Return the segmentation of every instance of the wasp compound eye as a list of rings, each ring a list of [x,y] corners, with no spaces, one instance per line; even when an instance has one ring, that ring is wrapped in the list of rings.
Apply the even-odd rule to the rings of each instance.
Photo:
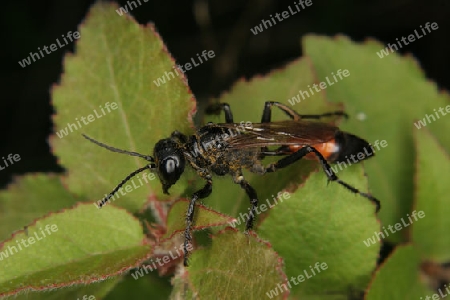
[[[165,169],[167,173],[173,173],[178,166],[179,166],[179,162],[178,158],[174,157],[176,158],[171,158],[166,160],[165,165]]]
[[[175,156],[170,156],[162,161],[160,165],[160,172],[165,178],[170,179],[168,178],[176,177],[175,180],[178,180],[182,173],[184,169],[184,160],[181,160],[181,157]]]

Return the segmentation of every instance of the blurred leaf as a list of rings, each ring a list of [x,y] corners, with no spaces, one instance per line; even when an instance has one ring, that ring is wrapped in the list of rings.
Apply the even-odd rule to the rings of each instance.
[[[231,217],[226,216],[218,212],[212,210],[202,205],[196,205],[195,209],[194,220],[194,225],[192,226],[192,230],[199,230],[204,229],[208,227],[226,225],[236,220]],[[163,238],[168,238],[179,232],[184,232],[186,225],[186,221],[185,216],[188,209],[189,204],[189,200],[182,199],[175,202],[171,207],[168,214],[167,223],[167,231]]]
[[[78,284],[86,284],[102,280],[121,274],[137,265],[147,258],[151,248],[143,243],[144,237],[140,223],[125,211],[111,206],[101,210],[96,209],[92,204],[80,204],[74,208],[42,218],[29,226],[27,231],[20,231],[0,246],[1,263],[0,286],[0,296],[14,294],[24,291],[35,290],[46,290]]]
[[[60,177],[52,174],[33,174],[17,178],[14,183],[8,186],[8,189],[0,192],[0,241],[4,240],[9,237],[13,231],[21,229],[26,225],[38,218],[52,211],[56,211],[73,206],[78,200],[70,194],[61,183]]]
[[[303,186],[299,188],[287,198],[282,199],[277,202],[272,201],[272,207],[267,218],[263,221],[257,231],[260,236],[270,242],[276,252],[284,259],[287,278],[297,277],[305,272],[311,275],[311,267],[325,263],[327,268],[318,273],[316,268],[316,275],[291,288],[291,293],[301,299],[305,296],[317,296],[313,299],[333,299],[337,295],[345,295],[354,290],[364,290],[370,279],[370,275],[376,265],[380,244],[367,246],[364,242],[373,236],[374,232],[379,230],[379,224],[375,218],[375,205],[365,198],[353,194],[338,184],[331,182],[327,187],[325,177],[321,171],[313,173]],[[355,166],[338,173],[341,179],[365,190],[366,183],[361,166]]]
[[[65,289],[49,290],[45,290],[41,292],[35,291],[31,293],[27,292],[16,295],[14,295],[14,299],[19,300],[49,300],[72,299],[81,300],[85,295],[88,299],[89,296],[93,296],[97,299],[103,299],[104,296],[110,292],[112,288],[116,285],[120,278],[116,277],[114,278],[110,278],[100,282],[94,282],[87,285],[76,285],[63,288]]]
[[[417,188],[416,193],[416,201],[415,210],[420,214],[411,214],[410,219],[414,222],[412,226],[412,238],[416,247],[420,250],[422,257],[431,260],[443,263],[450,261],[450,236],[447,231],[450,227],[450,220],[448,217],[450,214],[450,186],[446,175],[450,174],[450,161],[448,153],[439,145],[433,136],[428,130],[424,129],[415,131],[416,138],[417,160],[417,174],[415,178]]]
[[[67,55],[64,64],[65,73],[61,76],[61,84],[53,89],[53,101],[56,111],[54,118],[56,136],[52,137],[51,142],[54,152],[60,159],[60,163],[69,170],[66,181],[69,190],[93,201],[98,201],[111,191],[125,176],[148,163],[143,159],[110,152],[84,139],[81,132],[99,141],[118,148],[152,155],[151,150],[159,139],[169,137],[174,128],[187,134],[191,130],[191,117],[195,109],[195,102],[182,74],[178,78],[172,68],[175,64],[160,38],[152,26],[143,27],[130,18],[119,17],[111,4],[98,2],[91,9],[85,22],[80,29],[80,39],[76,44],[76,55]],[[142,208],[148,196],[155,194],[158,198],[167,199],[158,180],[151,180],[148,185],[141,174],[128,183],[117,195],[121,199],[115,203],[134,212]],[[187,178],[183,178],[171,191],[174,198],[187,187]],[[153,82],[166,73],[171,72],[176,77],[159,86]]]
[[[195,251],[191,257],[189,270],[183,276],[184,280],[177,278],[171,299],[191,299],[195,294],[202,299],[265,299],[270,294],[277,299],[282,299],[276,294],[271,294],[271,290],[277,288],[277,283],[282,283],[286,280],[281,269],[283,260],[265,243],[256,238],[254,234],[246,235],[228,228],[213,237],[212,247]],[[287,295],[285,290],[282,295]]]
[[[303,39],[303,47],[306,55],[311,58],[320,81],[325,81],[326,77],[333,81],[333,73],[339,81],[326,89],[327,98],[335,102],[345,102],[345,110],[351,117],[348,122],[343,122],[341,127],[363,137],[373,144],[377,141],[386,140],[388,146],[376,152],[376,157],[366,163],[370,189],[375,196],[382,201],[380,216],[383,224],[395,224],[412,209],[413,189],[414,153],[408,150],[414,148],[411,128],[414,121],[425,118],[425,114],[432,114],[433,110],[450,104],[448,94],[438,92],[436,84],[429,82],[415,60],[410,56],[402,57],[394,53],[381,59],[377,54],[385,45],[370,40],[364,44],[357,44],[342,36],[335,38],[310,36]],[[450,149],[450,123],[438,119],[427,126],[446,149]],[[341,80],[336,74],[339,69],[350,71],[350,76]],[[402,239],[400,231],[387,239],[397,241]]]
[[[245,122],[260,123],[265,101],[277,101],[289,105],[288,100],[295,96],[299,93],[299,89],[303,89],[317,80],[311,68],[310,60],[302,58],[292,62],[280,70],[276,70],[264,76],[257,76],[248,82],[241,80],[234,85],[230,92],[226,93],[220,98],[220,102],[229,103],[233,112],[235,123]],[[297,186],[304,180],[313,169],[317,167],[317,163],[303,160],[275,173],[268,173],[263,176],[253,174],[244,170],[244,176],[255,189],[261,202],[271,201],[283,189],[290,184]],[[240,228],[244,228],[244,214],[249,212],[250,202],[245,192],[228,177],[224,179],[214,177],[212,194],[203,202],[216,210],[234,217],[241,221]],[[302,114],[314,114],[339,110],[340,106],[325,102],[325,93],[316,93],[297,104],[293,108]],[[275,106],[272,111],[272,120],[285,120],[289,118]],[[220,117],[209,116],[206,121],[224,122],[224,117],[222,112]],[[326,185],[326,178],[324,174],[323,181]],[[265,163],[270,162],[270,157]],[[261,221],[257,217],[257,222]]]
[[[196,207],[194,230],[212,227],[212,242],[207,238],[192,254],[189,268],[182,268],[180,254],[158,272],[176,271],[171,298],[228,299],[294,298],[323,299],[347,299],[356,292],[365,290],[375,267],[380,245],[374,238],[380,227],[375,217],[375,206],[363,197],[354,195],[334,182],[327,187],[326,176],[315,161],[300,161],[278,172],[261,176],[244,172],[245,177],[257,191],[260,203],[255,232],[271,244],[261,241],[255,233],[241,234],[250,202],[244,191],[229,178],[214,178],[213,194]],[[55,135],[51,139],[53,150],[67,170],[64,185],[80,199],[94,202],[100,200],[131,172],[149,163],[141,159],[109,152],[82,138],[81,132],[114,147],[149,155],[158,140],[169,137],[174,129],[186,134],[193,133],[191,118],[195,110],[195,102],[183,74],[174,70],[175,63],[152,26],[142,27],[129,17],[117,17],[116,6],[100,3],[93,6],[80,30],[81,39],[76,46],[76,53],[66,56],[61,84],[53,89]],[[345,103],[345,110],[353,117],[341,126],[371,142],[387,140],[389,147],[367,162],[372,194],[382,200],[382,219],[384,224],[394,224],[411,209],[413,160],[412,145],[411,124],[450,102],[447,94],[438,94],[436,88],[425,81],[424,76],[413,60],[392,54],[381,60],[375,53],[384,47],[373,41],[358,46],[344,38],[307,37],[304,41],[306,57],[292,62],[283,68],[247,81],[242,80],[218,100],[231,104],[236,122],[259,122],[265,100],[278,101],[290,106],[301,114],[317,114],[343,109],[340,104],[328,103],[327,99]],[[49,297],[69,298],[92,294],[101,297],[108,293],[128,270],[140,266],[143,261],[163,255],[182,244],[183,232],[188,200],[175,201],[168,214],[166,229],[159,224],[148,228],[159,243],[150,247],[138,219],[111,204],[99,211],[91,204],[78,206],[40,219],[0,245],[0,296],[39,290],[46,291],[61,287],[67,288],[52,292]],[[431,195],[443,202],[448,191],[437,179],[439,167],[430,157],[448,162],[448,155],[426,133],[418,133],[418,179],[434,174],[418,182],[417,206],[439,219],[414,224],[414,240],[427,256],[441,261],[448,260],[448,241],[444,236],[448,225],[428,199]],[[0,208],[14,213],[0,215],[9,224],[2,234],[18,229],[45,213],[70,206],[77,200],[62,188],[58,178],[34,176],[25,178],[0,196]],[[368,294],[368,298],[408,299],[429,293],[419,281],[419,249],[401,245],[378,271]],[[171,190],[171,196],[163,195],[159,180],[148,180],[148,172],[138,175],[118,192],[115,204],[142,216],[147,199],[175,200],[181,195],[190,195],[202,184],[202,180],[189,181],[194,172],[188,171]],[[106,299],[139,298],[164,299],[170,295],[169,280],[158,278],[155,272],[134,280],[128,275]],[[364,192],[368,190],[362,164],[338,172],[340,178]],[[437,120],[426,126],[435,134],[446,150],[450,149],[449,123]],[[29,240],[42,233],[41,228],[53,224],[59,229],[35,245],[14,251],[22,238]],[[328,77],[336,84],[318,92],[313,86]],[[334,76],[338,69],[349,69],[351,76],[338,81]],[[273,120],[287,119],[286,115],[273,107]],[[166,220],[165,208],[153,217],[157,220]],[[224,122],[223,112],[220,117],[208,117],[207,121]],[[45,293],[30,293],[24,298],[41,298]],[[31,201],[32,205],[23,210],[17,206]],[[303,91],[311,95],[299,101]],[[162,241],[157,233],[167,232]],[[280,159],[272,156],[265,163]],[[336,118],[322,120],[332,124]],[[219,228],[227,224],[238,228]],[[398,242],[400,236],[388,236]],[[438,234],[426,236],[431,230]]]
[[[380,244],[366,247],[363,241],[371,237],[380,228],[375,218],[375,206],[366,199],[352,194],[336,183],[331,183],[328,188],[326,176],[321,170],[309,179],[307,184],[299,189],[289,199],[281,200],[287,205],[274,216],[275,211],[263,212],[256,218],[261,225],[257,230],[258,234],[269,241],[277,252],[285,259],[287,277],[303,275],[305,270],[311,272],[309,266],[317,263],[327,263],[330,267],[326,272],[293,287],[291,292],[295,295],[315,295],[318,299],[345,298],[352,289],[363,290],[369,281],[371,273],[375,267]],[[261,117],[265,101],[271,100],[283,102],[302,114],[317,114],[339,110],[340,106],[328,104],[325,100],[325,92],[312,93],[298,103],[291,98],[318,81],[311,69],[310,61],[306,58],[293,62],[281,70],[277,70],[263,77],[257,77],[247,82],[238,82],[229,93],[223,95],[219,101],[230,103],[234,116],[234,122],[247,121],[259,122]],[[261,205],[273,206],[274,198],[281,195],[282,189],[295,190],[306,179],[312,170],[317,169],[318,162],[301,161],[275,173],[262,176],[245,173],[245,177],[257,191]],[[233,184],[231,180],[215,180],[213,194],[203,201],[221,212],[225,212],[241,221],[240,229],[244,226],[249,205],[249,199],[239,186]],[[360,166],[352,166],[337,175],[362,191],[367,191],[367,186]],[[288,117],[273,107],[273,120],[287,119]],[[208,117],[208,121],[223,122],[223,114],[219,117]],[[325,123],[332,119],[324,119]]]
[[[164,278],[158,277],[157,273],[153,273],[137,280],[134,279],[130,276],[125,277],[125,279],[117,285],[114,289],[109,295],[103,299],[107,300],[139,299],[164,300],[168,299],[172,289],[169,280]]]
[[[420,262],[419,255],[412,245],[402,245],[397,247],[391,255],[377,271],[370,286],[365,299],[369,300],[402,299],[425,299],[426,296],[434,293],[427,289],[420,280],[419,277]]]

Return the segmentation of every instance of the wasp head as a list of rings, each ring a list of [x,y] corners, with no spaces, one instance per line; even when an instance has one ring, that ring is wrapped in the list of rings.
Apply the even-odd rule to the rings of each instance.
[[[177,182],[181,175],[184,171],[185,163],[185,159],[181,148],[179,143],[171,138],[161,140],[154,146],[154,157],[156,165],[156,171],[162,184],[164,193],[169,195],[168,190],[171,186]]]

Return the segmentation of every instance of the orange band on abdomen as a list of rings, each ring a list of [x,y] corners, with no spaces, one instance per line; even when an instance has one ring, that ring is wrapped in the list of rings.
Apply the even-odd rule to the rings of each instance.
[[[325,143],[323,143],[311,145],[311,147],[314,147],[317,151],[321,153],[324,158],[328,160],[332,155],[337,153],[339,150],[339,146],[334,139],[331,140]],[[290,151],[293,153],[304,147],[304,145],[293,145],[289,146]],[[318,160],[316,155],[313,153],[308,153],[305,157],[305,159],[314,160]]]

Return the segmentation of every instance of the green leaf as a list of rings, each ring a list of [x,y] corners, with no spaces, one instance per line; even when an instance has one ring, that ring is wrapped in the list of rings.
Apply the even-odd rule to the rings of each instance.
[[[297,94],[304,87],[312,84],[317,81],[308,59],[303,58],[292,62],[283,68],[272,72],[264,76],[258,76],[247,82],[242,80],[236,83],[230,92],[226,93],[220,98],[220,102],[229,103],[233,112],[235,123],[245,122],[260,123],[265,101],[277,101],[289,105],[289,100]],[[257,175],[244,170],[244,176],[255,189],[261,202],[272,201],[274,196],[288,185],[297,185],[303,182],[310,172],[317,166],[316,162],[302,160],[287,168],[280,170],[275,173],[268,173],[263,176]],[[238,219],[241,223],[240,228],[245,227],[242,221],[245,217],[244,214],[249,212],[250,202],[248,197],[239,185],[234,184],[230,177],[223,179],[215,177],[213,181],[213,193],[203,202],[207,205],[220,212],[225,213]],[[314,114],[339,110],[339,105],[326,103],[324,93],[316,93],[297,104],[292,108],[303,114]],[[274,106],[272,113],[272,120],[285,120],[289,118]],[[219,117],[213,116],[208,117],[206,121],[224,122],[223,112]],[[268,159],[266,163],[272,161]]]
[[[309,36],[302,41],[305,54],[311,58],[320,81],[325,81],[327,77],[333,81],[332,71],[336,76],[338,69],[350,71],[349,77],[344,77],[326,89],[327,98],[333,101],[345,103],[345,110],[351,117],[348,122],[343,122],[341,127],[363,137],[373,144],[377,141],[386,140],[388,146],[385,148],[379,147],[376,157],[366,162],[368,176],[372,194],[382,201],[380,216],[383,224],[393,224],[409,213],[412,207],[413,189],[414,153],[407,149],[413,149],[412,125],[416,120],[425,118],[425,114],[434,114],[433,110],[448,105],[450,99],[447,93],[439,93],[435,84],[427,81],[423,72],[411,56],[402,57],[395,53],[381,59],[376,53],[386,46],[370,40],[364,44],[357,44],[342,36],[335,38]],[[440,118],[426,126],[438,139],[446,149],[450,149],[450,123]],[[403,239],[399,232],[387,238],[393,242]]]
[[[202,299],[265,299],[272,289],[276,289],[278,283],[285,283],[285,277],[281,269],[282,262],[279,256],[273,251],[269,245],[261,241],[253,234],[246,235],[228,228],[214,236],[212,247],[195,251],[190,260],[190,266],[186,274],[183,274],[183,278],[176,278],[174,289],[172,293],[172,299],[184,293],[184,299],[190,299],[195,295]],[[288,293],[284,290],[282,294],[285,296]],[[273,299],[281,299],[279,296]]]
[[[397,247],[376,273],[370,287],[365,299],[369,300],[402,299],[425,299],[427,295],[431,295],[434,293],[431,290],[427,289],[421,281],[419,276],[420,262],[420,257],[415,248],[411,245],[402,245]]]
[[[143,159],[110,152],[84,139],[80,134],[84,133],[99,141],[118,148],[150,155],[155,143],[160,139],[169,137],[174,128],[187,134],[191,130],[191,117],[195,110],[195,102],[182,74],[159,86],[152,82],[169,72],[174,72],[174,62],[152,25],[143,27],[130,18],[118,17],[115,7],[107,3],[98,2],[91,9],[85,22],[80,28],[80,39],[76,44],[76,54],[66,56],[64,63],[65,72],[62,77],[61,84],[53,89],[52,96],[56,114],[53,118],[57,135],[52,137],[51,142],[54,152],[60,159],[60,163],[69,170],[66,181],[68,189],[76,194],[94,201],[98,201],[111,191],[125,176],[148,163]],[[168,199],[162,192],[161,185],[157,179],[146,182],[142,176],[137,177],[118,193],[119,200],[116,204],[135,212],[142,208],[148,196],[154,194],[159,198]],[[187,186],[186,175],[171,191],[173,197],[179,195]],[[60,136],[64,129],[68,135]]]
[[[101,210],[96,209],[92,204],[80,204],[74,208],[42,218],[28,227],[27,231],[20,231],[0,246],[1,265],[0,284],[0,296],[9,295],[31,290],[46,290],[78,284],[85,284],[104,280],[110,277],[119,275],[148,258],[151,248],[144,243],[145,237],[140,223],[125,211],[111,206]]]
[[[415,131],[416,142],[417,162],[417,172],[415,178],[417,190],[416,191],[416,201],[415,210],[420,214],[410,215],[413,222],[412,229],[412,239],[415,245],[421,252],[423,258],[443,263],[450,261],[450,237],[448,233],[450,226],[450,220],[448,217],[450,214],[450,188],[447,175],[450,174],[450,161],[448,153],[441,147],[431,133],[425,129]]]
[[[284,206],[277,211],[262,212],[257,218],[260,227],[256,226],[258,234],[269,241],[277,252],[285,259],[286,276],[296,278],[316,263],[326,263],[330,266],[328,270],[313,278],[293,287],[291,291],[294,295],[315,295],[320,298],[344,297],[354,289],[363,290],[369,281],[371,272],[375,267],[380,244],[367,247],[363,242],[380,229],[375,217],[375,206],[366,199],[355,195],[333,182],[327,187],[326,175],[321,171],[311,177],[306,184],[277,206]],[[291,63],[281,70],[277,70],[263,77],[257,77],[248,82],[238,82],[229,93],[225,94],[219,101],[230,103],[234,116],[234,122],[244,121],[259,122],[265,101],[274,100],[290,105],[294,101],[293,109],[302,114],[317,114],[339,110],[340,106],[327,104],[324,92],[315,93],[297,103],[291,98],[318,81],[311,69],[311,65],[306,57]],[[261,176],[245,173],[245,177],[257,191],[261,205],[273,206],[274,198],[286,188],[293,190],[305,181],[311,171],[318,168],[318,162],[301,161],[274,173]],[[215,180],[213,186],[213,193],[203,202],[218,211],[227,213],[241,221],[240,229],[244,227],[249,205],[249,200],[246,194],[230,180]],[[363,191],[368,191],[361,166],[352,166],[337,173],[342,179]],[[276,108],[272,108],[273,120],[288,119]],[[209,117],[208,121],[223,122],[223,114],[219,117]]]
[[[192,226],[192,230],[199,230],[214,226],[219,226],[229,224],[236,220],[231,217],[226,216],[218,212],[212,210],[202,205],[197,204],[195,208],[194,221],[194,225]],[[162,237],[163,239],[172,237],[175,233],[184,232],[186,226],[186,222],[184,217],[188,209],[189,204],[189,200],[182,199],[175,202],[171,207],[168,214],[167,221],[167,230],[164,236]]]
[[[116,277],[117,278],[112,278],[99,282],[94,282],[87,285],[77,285],[66,287],[63,289],[51,290],[47,290],[29,293],[23,293],[14,295],[14,299],[21,300],[49,300],[72,299],[81,300],[85,296],[86,296],[85,300],[89,298],[89,296],[93,296],[97,299],[101,299],[110,292],[112,288],[116,285],[120,278]],[[9,298],[13,299],[12,297]]]
[[[56,175],[37,174],[20,177],[4,191],[0,191],[0,241],[10,237],[12,232],[16,230],[23,229],[25,225],[31,223],[34,219],[38,218],[51,211],[55,211],[73,206],[78,200],[69,193],[61,183],[60,177]]]
[[[272,207],[267,218],[263,221],[257,231],[260,236],[270,242],[276,252],[284,259],[287,278],[296,277],[307,272],[311,275],[310,269],[317,264],[325,263],[328,267],[309,279],[292,287],[291,294],[297,296],[315,295],[320,299],[329,299],[339,295],[345,295],[353,290],[364,290],[376,265],[380,244],[366,246],[365,241],[373,236],[374,232],[379,230],[379,224],[375,218],[375,206],[367,199],[360,196],[356,196],[337,183],[331,182],[327,187],[325,175],[321,171],[313,173],[304,185],[291,194],[288,199],[282,199],[277,202],[271,201]],[[353,166],[337,174],[341,179],[361,189],[366,191],[366,183],[361,166]]]
[[[167,300],[170,295],[172,288],[170,282],[166,278],[162,278],[157,275],[157,273],[147,274],[146,276],[137,280],[133,279],[132,276],[128,276],[114,288],[114,290],[109,295],[103,299],[107,300],[139,299],[163,300]]]

